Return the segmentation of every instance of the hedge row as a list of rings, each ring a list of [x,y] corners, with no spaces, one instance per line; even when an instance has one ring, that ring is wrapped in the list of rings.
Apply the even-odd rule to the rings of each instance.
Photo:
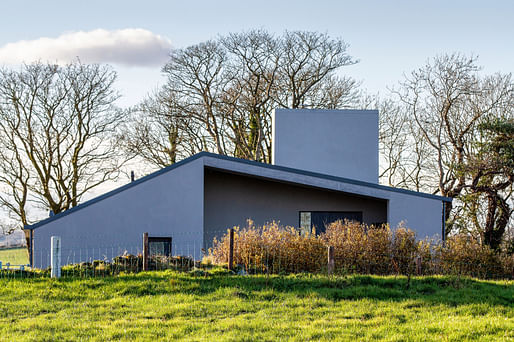
[[[297,229],[290,227],[281,227],[276,222],[258,228],[251,223],[244,229],[235,228],[234,237],[234,263],[249,273],[280,273],[303,272],[321,273],[327,271],[327,246],[334,246],[335,273],[387,274],[421,274],[425,275],[438,274],[462,275],[483,278],[513,278],[514,268],[514,255],[494,251],[465,235],[452,236],[444,243],[432,240],[417,240],[413,230],[401,227],[393,231],[387,226],[375,227],[353,222],[339,222],[329,225],[324,233],[317,235],[313,234],[301,235]],[[214,247],[209,250],[209,261],[218,264],[227,264],[229,249],[229,232],[219,240],[214,240]]]

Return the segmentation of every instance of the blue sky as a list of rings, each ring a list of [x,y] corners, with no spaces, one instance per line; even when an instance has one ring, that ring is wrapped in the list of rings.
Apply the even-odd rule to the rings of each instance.
[[[76,54],[84,61],[107,62],[113,65],[119,76],[117,86],[123,96],[118,105],[127,106],[136,104],[148,93],[164,82],[160,69],[166,60],[167,48],[181,48],[229,33],[253,29],[264,29],[278,34],[286,30],[307,30],[323,32],[335,37],[341,37],[350,44],[349,53],[361,62],[356,65],[344,68],[342,72],[364,82],[362,87],[372,93],[387,95],[387,87],[397,84],[404,74],[423,65],[427,59],[441,53],[458,52],[477,55],[485,73],[501,72],[509,73],[514,71],[514,1],[435,0],[427,1],[408,0],[372,1],[305,1],[301,0],[285,1],[274,0],[248,1],[238,0],[174,1],[88,0],[84,1],[40,0],[4,0],[0,6],[0,66],[16,68],[22,61],[37,58],[54,60]],[[99,194],[106,189],[96,189],[89,197]]]
[[[408,72],[420,66],[430,57],[447,52],[459,52],[478,55],[480,64],[486,73],[501,72],[506,73],[514,71],[514,22],[514,1],[322,1],[217,1],[77,1],[18,1],[2,2],[2,18],[0,22],[0,52],[12,56],[11,50],[6,48],[7,44],[18,43],[18,53],[37,54],[40,50],[19,45],[20,40],[33,41],[46,37],[54,39],[64,34],[80,31],[88,32],[101,29],[111,32],[127,29],[144,29],[177,48],[184,47],[227,33],[259,28],[278,33],[288,30],[314,30],[341,37],[350,44],[349,53],[360,60],[359,64],[343,69],[344,73],[363,81],[363,87],[371,92],[387,93],[386,87],[398,83],[404,72]],[[119,104],[126,105],[136,104],[147,93],[163,82],[160,69],[162,57],[158,59],[122,63],[105,60],[106,54],[100,54],[99,62],[108,61],[119,72],[118,86],[124,97]],[[127,54],[145,53],[147,57],[159,49],[142,51],[126,50]],[[0,63],[10,67],[14,63],[12,58],[7,62],[0,59]]]

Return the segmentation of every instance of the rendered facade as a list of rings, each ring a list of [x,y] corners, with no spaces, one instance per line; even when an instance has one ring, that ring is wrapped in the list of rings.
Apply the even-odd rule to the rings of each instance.
[[[415,230],[420,238],[427,236],[444,236],[442,214],[444,203],[449,202],[449,198],[378,185],[378,111],[276,110],[273,116],[273,165],[202,152],[57,215],[25,228],[31,240],[31,260],[35,267],[44,268],[49,266],[50,236],[61,236],[63,263],[111,258],[124,252],[135,253],[141,250],[143,232],[158,237],[172,237],[173,254],[201,257],[203,251],[212,246],[213,238],[222,236],[228,228],[246,225],[247,218],[259,225],[274,221],[304,229],[317,225],[316,230],[323,230],[322,221],[348,217],[370,224],[388,222],[393,228],[403,221],[409,227]]]

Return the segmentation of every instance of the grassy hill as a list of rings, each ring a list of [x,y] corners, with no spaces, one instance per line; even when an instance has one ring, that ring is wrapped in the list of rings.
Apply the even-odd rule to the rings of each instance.
[[[187,274],[165,271],[115,277],[82,279],[66,278],[55,280],[46,278],[24,279],[0,279],[0,341],[21,341],[90,340],[97,341],[120,340],[160,341],[165,340],[208,341],[347,340],[381,340],[394,341],[417,340],[514,340],[514,281],[484,281],[446,277],[427,277],[413,278],[408,286],[406,277],[353,276],[329,278],[325,276],[295,275],[283,276],[233,276],[220,269],[206,274],[199,271]]]
[[[19,247],[17,248],[0,249],[0,261],[4,267],[8,262],[12,265],[25,265],[29,264],[29,260],[28,251],[26,247]]]

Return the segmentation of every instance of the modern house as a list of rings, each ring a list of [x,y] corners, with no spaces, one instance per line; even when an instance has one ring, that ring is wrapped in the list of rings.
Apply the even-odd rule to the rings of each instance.
[[[307,230],[323,230],[326,223],[345,218],[356,220],[369,224],[388,223],[395,228],[401,221],[416,231],[419,237],[444,235],[444,221],[441,214],[450,198],[378,185],[378,111],[348,110],[295,110],[281,109],[275,111],[273,117],[273,164],[268,164],[202,152],[77,206],[25,228],[30,238],[31,263],[36,267],[49,267],[50,236],[61,236],[63,263],[115,257],[126,251],[133,253],[141,250],[143,233],[148,232],[157,241],[172,241],[173,254],[190,255],[199,258],[204,250],[212,246],[213,238],[222,236],[228,228],[245,225],[249,218],[259,225],[273,221]]]

